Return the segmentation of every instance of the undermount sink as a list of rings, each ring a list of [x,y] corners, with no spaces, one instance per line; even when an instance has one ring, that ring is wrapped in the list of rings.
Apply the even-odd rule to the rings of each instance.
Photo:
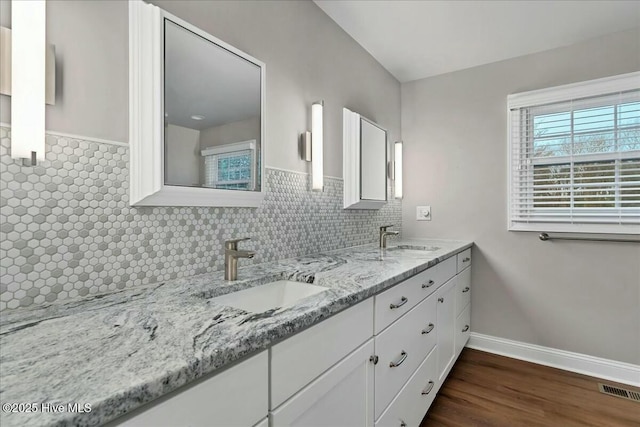
[[[306,297],[328,290],[326,287],[319,286],[306,283],[284,280],[273,282],[213,298],[212,301],[219,304],[244,310],[249,312],[260,313],[268,310],[292,306],[298,301]]]
[[[398,249],[409,250],[430,251],[435,251],[441,249],[438,247],[432,246],[410,245],[404,244],[403,244],[387,248],[390,250]]]

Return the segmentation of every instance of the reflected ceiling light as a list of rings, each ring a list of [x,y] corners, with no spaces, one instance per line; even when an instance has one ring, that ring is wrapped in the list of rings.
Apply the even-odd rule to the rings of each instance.
[[[195,120],[200,121],[205,119],[205,117],[201,115],[193,115],[192,114],[191,119]]]

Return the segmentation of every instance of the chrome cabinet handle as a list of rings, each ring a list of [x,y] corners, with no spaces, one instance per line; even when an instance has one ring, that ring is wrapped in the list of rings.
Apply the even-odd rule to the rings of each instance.
[[[428,288],[432,286],[435,282],[433,280],[429,280],[427,283],[423,283],[422,286],[423,290],[425,288]]]
[[[422,395],[428,395],[432,390],[434,386],[434,382],[430,380],[428,383],[428,387],[421,392]]]
[[[404,350],[402,351],[401,352],[401,356],[399,360],[397,361],[391,361],[389,365],[391,368],[400,366],[406,359],[408,355]]]
[[[403,421],[401,419],[400,427],[407,427],[407,424]]]
[[[428,328],[423,330],[422,329],[422,334],[427,334],[431,332],[434,328],[434,324],[433,323],[429,323]]]
[[[438,298],[438,302],[443,303],[444,302],[444,298],[443,297],[439,297],[441,298]]]
[[[462,291],[462,293],[465,293],[469,291],[470,289],[469,287],[465,287]]]
[[[402,306],[408,302],[408,300],[406,297],[402,296],[400,302],[401,303],[394,304],[396,303],[391,303],[390,305],[390,309],[394,309],[398,308]]]
[[[462,332],[465,332],[469,330],[469,325],[465,325],[465,326],[462,330]]]
[[[469,257],[465,257],[463,260],[463,262],[469,262],[470,260],[470,258]]]

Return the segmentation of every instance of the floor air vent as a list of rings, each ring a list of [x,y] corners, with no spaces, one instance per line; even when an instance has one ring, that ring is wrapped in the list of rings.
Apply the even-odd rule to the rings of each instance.
[[[598,384],[599,392],[610,395],[628,399],[633,401],[640,402],[640,392],[633,391],[600,383]]]

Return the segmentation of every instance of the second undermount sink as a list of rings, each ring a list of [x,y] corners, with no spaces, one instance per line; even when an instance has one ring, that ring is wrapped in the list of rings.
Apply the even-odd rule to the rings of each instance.
[[[213,298],[212,301],[219,304],[244,310],[250,312],[259,313],[273,309],[292,306],[298,301],[306,297],[326,291],[328,288],[307,283],[284,280],[273,282]]]

